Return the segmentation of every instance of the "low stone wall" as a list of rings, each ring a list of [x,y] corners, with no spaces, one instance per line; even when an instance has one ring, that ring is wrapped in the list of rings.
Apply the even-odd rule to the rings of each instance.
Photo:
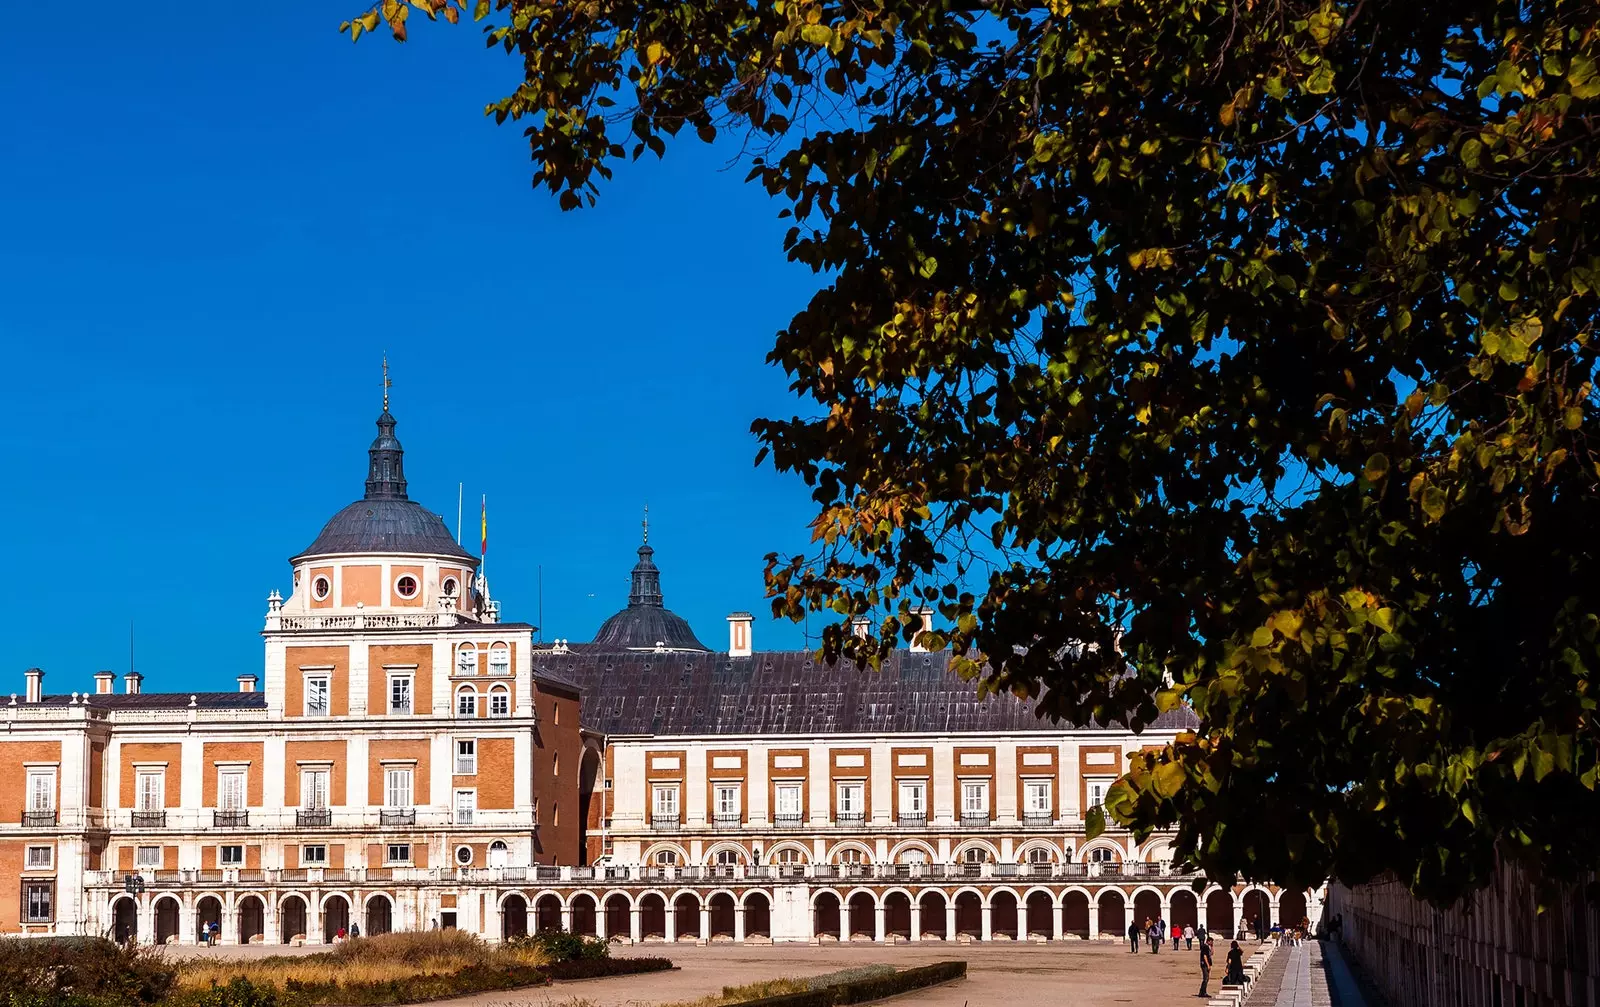
[[[1439,910],[1412,897],[1398,880],[1382,880],[1352,888],[1330,883],[1323,925],[1335,927],[1350,961],[1364,972],[1391,1007],[1600,1007],[1600,904],[1585,895],[1583,884],[1566,886],[1548,898],[1548,908],[1540,914],[1538,893],[1526,872],[1508,867],[1499,871],[1492,885],[1449,910]]]

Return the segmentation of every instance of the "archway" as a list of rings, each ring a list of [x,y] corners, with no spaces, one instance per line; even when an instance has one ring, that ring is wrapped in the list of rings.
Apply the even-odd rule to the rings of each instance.
[[[1102,889],[1097,898],[1100,931],[1103,935],[1108,933],[1125,937],[1128,925],[1125,902],[1122,893],[1115,889]]]
[[[897,935],[909,940],[911,936],[911,899],[905,892],[890,892],[884,897],[885,917],[885,936]]]
[[[936,935],[941,940],[951,940],[952,936],[947,929],[947,903],[942,891],[924,891],[919,897],[918,902],[920,909],[920,932],[923,939]]]
[[[849,933],[853,940],[858,934],[869,940],[876,938],[876,904],[872,896],[865,892],[857,892],[850,897],[848,905],[849,917]]]
[[[829,937],[838,938],[840,931],[841,904],[839,897],[834,892],[822,892],[813,900],[814,937]]]
[[[1089,899],[1087,894],[1081,891],[1068,891],[1063,898],[1063,932],[1080,935],[1086,939],[1091,938],[1089,914]]]
[[[535,906],[535,932],[561,929],[561,903],[559,898],[552,894],[546,894],[538,897]]]
[[[240,898],[236,908],[238,923],[238,940],[241,945],[264,941],[265,906],[261,899],[253,894]]]
[[[221,935],[220,928],[222,909],[221,901],[215,896],[208,895],[201,897],[196,903],[195,924],[195,935],[197,942],[204,943],[211,925],[217,925],[219,940]]]
[[[1225,890],[1220,889],[1212,891],[1206,898],[1205,909],[1206,928],[1210,933],[1219,938],[1232,939],[1235,935],[1233,931],[1234,905],[1231,893]]]
[[[571,922],[571,931],[576,934],[587,936],[597,936],[597,907],[594,897],[587,893],[577,893],[569,899]]]
[[[335,894],[328,897],[323,903],[322,917],[323,921],[323,943],[332,944],[335,938],[342,930],[347,937],[350,917],[350,906],[348,900],[342,895]]]
[[[746,937],[765,937],[771,939],[771,906],[768,898],[763,892],[751,892],[744,898],[745,932]]]
[[[304,938],[306,932],[307,906],[303,898],[297,895],[289,895],[280,904],[281,942],[287,944],[298,938]]]
[[[697,939],[704,937],[700,929],[700,900],[693,894],[685,892],[676,897],[673,904],[675,935],[680,940],[687,936],[691,936]]]
[[[709,938],[732,937],[735,929],[735,904],[733,896],[726,892],[719,892],[712,895],[708,902],[709,923],[710,929]]]
[[[641,931],[641,938],[652,937],[665,937],[666,904],[664,897],[656,893],[648,893],[639,899]]]
[[[157,945],[164,945],[178,937],[179,929],[180,905],[177,899],[171,896],[164,896],[155,902],[155,936]]]
[[[138,914],[136,901],[131,898],[123,898],[116,901],[113,912],[113,939],[120,944],[136,941],[138,936]]]
[[[501,936],[503,940],[508,940],[528,936],[528,904],[526,898],[517,892],[505,897],[500,906],[501,922]]]
[[[1171,924],[1180,927],[1198,925],[1198,901],[1194,891],[1187,889],[1179,889],[1172,892],[1169,897],[1171,909]]]
[[[1144,929],[1162,919],[1161,903],[1159,895],[1155,891],[1143,890],[1135,893],[1133,901],[1133,921]]]
[[[1279,896],[1279,910],[1278,917],[1283,926],[1287,929],[1298,927],[1304,922],[1308,922],[1307,901],[1304,892],[1282,890]]]
[[[992,892],[990,897],[991,937],[1003,935],[1014,938],[1018,937],[1019,907],[1016,895],[1012,891],[1001,890]]]
[[[372,896],[367,902],[365,909],[365,920],[362,931],[365,936],[372,937],[390,933],[393,928],[393,905],[387,896],[380,894]],[[522,924],[524,934],[526,929],[525,901],[524,903]],[[502,937],[504,932],[502,927]]]
[[[982,900],[976,892],[962,891],[955,898],[957,935],[965,934],[975,936],[981,936]]]
[[[616,937],[631,937],[631,906],[626,895],[618,893],[610,896],[605,900],[606,930],[608,935]]]
[[[1260,889],[1251,889],[1244,894],[1243,905],[1243,926],[1248,930],[1254,932],[1258,940],[1262,938],[1270,927],[1270,900],[1267,893]]]
[[[1054,936],[1054,902],[1049,893],[1042,891],[1034,891],[1027,896],[1026,905],[1026,934],[1030,935]]]

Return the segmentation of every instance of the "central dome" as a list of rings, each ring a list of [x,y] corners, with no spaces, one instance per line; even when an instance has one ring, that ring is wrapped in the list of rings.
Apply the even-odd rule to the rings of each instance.
[[[592,643],[596,648],[620,651],[653,651],[657,650],[711,652],[695,636],[686,620],[665,608],[659,582],[659,571],[653,562],[653,550],[646,541],[638,550],[639,559],[631,572],[631,585],[628,607],[607,619],[601,626]]]

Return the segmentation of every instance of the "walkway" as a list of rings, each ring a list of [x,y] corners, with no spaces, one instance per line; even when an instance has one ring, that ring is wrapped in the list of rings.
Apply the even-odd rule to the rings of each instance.
[[[1281,948],[1261,975],[1247,1001],[1250,1007],[1365,1007],[1365,1001],[1356,982],[1335,945],[1319,941],[1300,941],[1297,946]]]

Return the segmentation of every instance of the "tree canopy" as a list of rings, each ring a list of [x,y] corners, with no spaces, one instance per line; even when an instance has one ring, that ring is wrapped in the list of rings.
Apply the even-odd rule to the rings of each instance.
[[[1163,710],[1191,706],[1201,725],[1164,750],[1134,756],[1105,806],[1135,831],[1177,825],[1179,855],[1210,873],[1302,885],[1396,873],[1418,895],[1446,903],[1488,881],[1498,852],[1563,879],[1600,866],[1600,746],[1594,682],[1600,655],[1600,512],[1595,327],[1600,270],[1600,6],[1584,0],[1055,0],[1047,4],[744,0],[477,1],[489,44],[520,55],[526,78],[487,112],[525,126],[536,180],[572,209],[594,200],[616,160],[665,151],[686,128],[706,142],[733,131],[758,182],[792,222],[785,251],[818,274],[816,294],[777,336],[769,360],[789,372],[805,411],[754,423],[764,457],[809,483],[818,509],[812,554],[771,558],[767,574],[775,614],[833,613],[825,654],[871,665],[915,630],[914,608],[937,609],[935,637],[980,688],[1033,696],[1048,717],[1145,727]],[[386,23],[403,39],[408,6],[388,0],[344,26],[355,37]],[[422,0],[409,7],[457,20],[452,0]]]

